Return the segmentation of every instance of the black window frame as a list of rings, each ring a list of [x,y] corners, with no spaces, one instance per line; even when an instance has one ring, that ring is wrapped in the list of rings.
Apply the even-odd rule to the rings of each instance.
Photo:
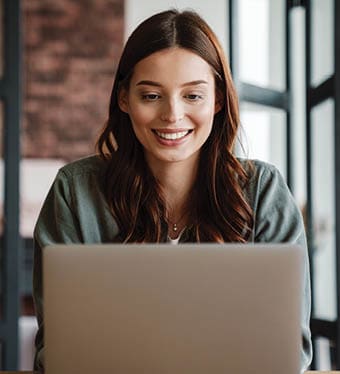
[[[313,196],[314,194],[312,181],[313,173],[312,166],[313,154],[312,143],[313,139],[312,130],[311,111],[318,105],[331,97],[334,101],[334,158],[335,194],[334,198],[335,204],[335,239],[336,261],[336,288],[337,318],[335,321],[331,321],[314,317],[315,304],[312,301],[312,309],[311,328],[314,345],[315,347],[315,339],[319,337],[327,338],[330,342],[331,356],[333,369],[340,369],[340,348],[339,344],[340,330],[340,304],[339,300],[340,292],[340,152],[339,148],[340,142],[340,25],[338,21],[340,18],[340,5],[338,1],[332,0],[334,5],[334,71],[332,75],[320,83],[316,87],[312,83],[311,69],[312,63],[312,0],[304,0],[303,4],[306,13],[305,24],[306,62],[306,133],[307,137],[306,142],[306,151],[307,163],[306,167],[307,177],[307,233],[309,248],[311,266],[312,288],[313,290],[313,276],[315,245],[315,239],[313,227],[314,217]],[[315,370],[315,354],[311,368]]]
[[[234,81],[239,94],[240,102],[249,102],[283,110],[286,114],[286,131],[287,135],[286,146],[287,183],[290,188],[294,187],[293,172],[293,139],[291,115],[291,58],[290,47],[291,40],[290,11],[296,7],[303,7],[305,11],[305,35],[306,61],[305,65],[306,79],[306,104],[305,108],[306,120],[306,194],[307,198],[306,207],[306,229],[310,262],[312,295],[313,294],[314,278],[313,271],[314,257],[313,208],[312,199],[313,195],[312,176],[312,156],[311,112],[312,108],[329,98],[334,98],[334,141],[335,157],[334,164],[335,186],[335,200],[336,204],[335,212],[336,250],[336,277],[337,321],[320,320],[313,317],[314,304],[312,298],[312,308],[311,329],[314,346],[316,337],[327,337],[336,349],[331,353],[333,369],[340,369],[340,323],[339,319],[340,313],[340,188],[340,55],[340,23],[336,21],[340,19],[340,1],[334,1],[334,74],[316,87],[311,85],[311,42],[312,35],[311,12],[311,0],[287,0],[285,16],[285,55],[286,77],[286,88],[283,92],[249,84],[240,80],[239,69],[240,64],[239,57],[239,44],[238,25],[239,21],[238,0],[229,0],[229,45],[230,63]],[[310,368],[315,369],[315,359]]]
[[[1,248],[2,260],[0,264],[1,275],[2,309],[3,317],[0,322],[0,338],[2,350],[1,354],[2,370],[17,370],[18,362],[18,337],[19,331],[18,327],[19,309],[19,260],[20,256],[19,217],[19,176],[20,154],[20,128],[21,106],[21,81],[20,77],[21,67],[21,31],[20,0],[3,0],[3,15],[4,45],[3,49],[4,63],[4,72],[0,82],[0,99],[3,103],[4,111],[3,145],[4,153],[4,227],[1,242]]]
[[[285,73],[286,77],[285,82],[285,91],[276,90],[247,83],[240,80],[239,68],[240,64],[239,53],[239,37],[238,33],[239,27],[239,0],[229,0],[229,47],[230,65],[234,82],[238,92],[240,102],[247,102],[277,109],[284,111],[286,116],[286,132],[287,136],[286,145],[286,177],[288,185],[291,186],[293,176],[291,164],[292,155],[291,142],[292,144],[291,123],[291,114],[290,91],[291,84],[290,79],[290,38],[289,13],[293,6],[291,1],[285,2]]]

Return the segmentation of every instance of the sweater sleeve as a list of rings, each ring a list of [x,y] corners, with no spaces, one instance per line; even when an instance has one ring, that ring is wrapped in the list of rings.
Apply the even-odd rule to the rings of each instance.
[[[259,173],[257,177],[257,191],[254,209],[255,216],[254,239],[255,242],[287,242],[297,244],[303,248],[304,257],[303,266],[302,301],[301,320],[302,339],[301,350],[301,372],[305,371],[311,363],[312,355],[312,349],[310,328],[309,324],[310,320],[311,296],[308,252],[304,225],[301,213],[294,200],[283,178],[276,168],[270,165],[266,165]]]
[[[78,220],[72,208],[72,198],[70,189],[66,174],[62,171],[59,171],[42,207],[34,232],[34,253],[33,276],[33,295],[38,325],[38,330],[35,342],[36,350],[34,364],[34,370],[44,371],[44,342],[43,297],[43,285],[42,272],[43,248],[49,244],[58,243],[78,243],[82,241]]]

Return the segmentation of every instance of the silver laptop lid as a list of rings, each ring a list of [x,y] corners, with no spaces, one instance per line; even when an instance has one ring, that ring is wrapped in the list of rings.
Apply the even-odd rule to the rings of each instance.
[[[301,275],[301,251],[297,247],[285,245],[215,245],[209,244],[172,246],[159,245],[57,245],[44,249],[44,299],[46,374],[103,373],[132,374],[191,374],[224,373],[243,374],[259,372],[263,374],[295,374],[299,372],[301,333],[300,329]]]

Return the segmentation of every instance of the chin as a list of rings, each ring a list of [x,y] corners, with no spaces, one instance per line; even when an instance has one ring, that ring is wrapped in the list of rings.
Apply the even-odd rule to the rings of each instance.
[[[175,163],[184,162],[191,160],[192,160],[192,155],[176,155],[178,156],[174,156],[162,157],[161,156],[160,161],[171,163]]]

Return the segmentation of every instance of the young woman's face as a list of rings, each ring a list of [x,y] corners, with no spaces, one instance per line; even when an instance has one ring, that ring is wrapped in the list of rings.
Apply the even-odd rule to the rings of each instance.
[[[135,66],[128,91],[121,92],[119,101],[120,109],[129,114],[136,136],[144,148],[146,159],[150,166],[157,165],[161,162],[179,162],[198,159],[199,151],[211,132],[214,115],[218,108],[215,96],[215,84],[212,70],[208,63],[197,55],[185,49],[179,48],[172,48],[157,52],[143,59]]]

